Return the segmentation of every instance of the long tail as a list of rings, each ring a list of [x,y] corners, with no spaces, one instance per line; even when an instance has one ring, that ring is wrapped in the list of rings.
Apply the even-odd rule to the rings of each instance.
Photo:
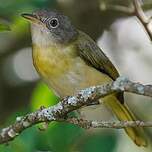
[[[133,113],[131,113],[126,105],[120,103],[117,98],[113,95],[111,95],[104,98],[104,104],[109,108],[112,110],[119,120],[128,121],[135,121],[136,119]],[[142,128],[138,127],[132,128],[134,127],[127,127],[129,128],[125,128],[125,130],[129,137],[133,140],[136,145],[141,146],[147,146],[147,142],[145,138],[144,137],[144,132]]]

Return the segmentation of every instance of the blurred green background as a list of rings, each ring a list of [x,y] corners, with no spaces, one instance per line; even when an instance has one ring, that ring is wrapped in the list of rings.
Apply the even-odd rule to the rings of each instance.
[[[56,104],[59,100],[47,86],[42,82],[40,82],[39,78],[32,64],[30,28],[28,22],[23,19],[20,15],[22,13],[32,12],[34,10],[45,8],[61,10],[65,14],[70,17],[75,26],[90,35],[105,51],[122,75],[128,76],[131,80],[138,81],[145,83],[152,83],[152,72],[151,68],[152,62],[152,46],[142,26],[137,22],[136,18],[118,10],[114,10],[111,6],[115,6],[119,5],[128,7],[131,3],[131,0],[122,1],[124,0],[0,0],[0,82],[0,126],[1,128],[10,124],[14,121],[16,117],[33,111],[37,109],[41,106],[48,106]],[[151,152],[152,134],[152,129],[145,129],[150,145],[148,148],[139,148],[131,142],[122,130],[108,129],[85,130],[70,124],[54,122],[50,124],[47,130],[41,131],[38,129],[41,125],[34,126],[26,130],[13,141],[5,145],[0,145],[0,152],[129,152]],[[126,94],[126,101],[139,118],[143,120],[150,120],[152,113],[151,109],[152,103],[152,99],[135,95]],[[111,120],[115,119],[110,112],[103,107],[100,114],[96,114],[103,120]],[[144,0],[143,3],[144,9],[148,15],[152,15],[152,4],[151,0]]]

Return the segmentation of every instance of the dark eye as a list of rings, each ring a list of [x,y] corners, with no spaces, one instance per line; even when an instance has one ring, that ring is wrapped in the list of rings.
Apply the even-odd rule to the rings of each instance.
[[[57,18],[52,18],[49,22],[49,23],[52,28],[54,28],[58,27],[59,23],[59,22]]]

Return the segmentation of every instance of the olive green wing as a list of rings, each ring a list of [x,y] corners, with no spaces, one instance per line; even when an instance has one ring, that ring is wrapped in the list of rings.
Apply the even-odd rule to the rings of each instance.
[[[118,77],[119,77],[119,73],[118,72],[112,63],[109,59],[97,45],[89,36],[82,32],[79,32],[79,37],[77,45],[78,49],[78,53],[81,58],[86,61],[87,64],[89,64],[98,70],[104,73],[105,73],[114,80]]]
[[[116,80],[117,77],[119,77],[119,73],[118,72],[112,63],[109,59],[97,45],[89,36],[84,33],[80,31],[79,33],[79,37],[77,43],[79,57],[80,56],[88,65],[92,66],[103,73],[107,74],[110,77],[114,80]],[[121,103],[123,103],[124,102],[123,95],[121,92],[119,95],[118,93],[118,98]]]

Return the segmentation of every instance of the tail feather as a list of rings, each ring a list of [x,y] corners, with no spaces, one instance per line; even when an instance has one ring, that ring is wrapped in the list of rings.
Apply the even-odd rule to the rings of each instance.
[[[125,104],[121,104],[118,100],[114,95],[111,95],[104,98],[104,104],[113,111],[117,118],[121,121],[121,120],[124,121],[135,121],[136,119],[136,118],[133,113],[131,113],[127,106]],[[133,140],[136,145],[141,146],[147,146],[147,142],[145,138],[144,137],[144,132],[143,128],[137,127],[127,127],[129,128],[125,128],[125,130],[129,137]]]

